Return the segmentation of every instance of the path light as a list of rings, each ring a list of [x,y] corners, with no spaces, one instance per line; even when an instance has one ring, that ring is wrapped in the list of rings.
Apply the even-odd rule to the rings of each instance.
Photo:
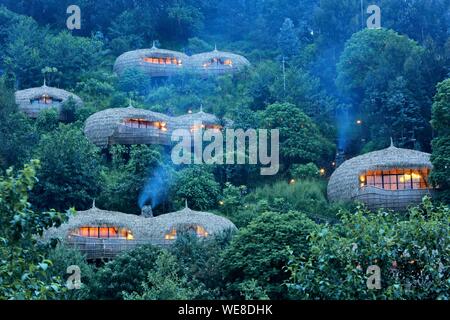
[[[324,168],[321,168],[319,171],[321,176],[325,175],[325,171],[326,172]]]
[[[219,201],[219,205],[223,206],[224,205],[224,201],[220,200],[222,201]]]
[[[291,179],[289,182],[289,184],[295,184],[296,180],[295,182],[295,179]]]
[[[359,125],[363,124],[362,123],[362,120],[358,119],[357,121],[356,119],[356,124]]]

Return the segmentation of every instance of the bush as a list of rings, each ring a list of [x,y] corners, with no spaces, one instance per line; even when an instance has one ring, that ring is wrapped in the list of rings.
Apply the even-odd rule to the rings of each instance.
[[[197,299],[218,299],[223,298],[222,266],[221,253],[230,243],[232,234],[229,232],[223,232],[207,239],[201,239],[191,234],[181,235],[170,249],[170,251],[177,259],[178,264],[184,275],[188,279],[191,284],[195,285],[198,289]]]
[[[177,263],[176,258],[167,251],[161,251],[156,260],[154,270],[148,272],[146,280],[141,283],[142,290],[141,294],[134,292],[130,294],[124,292],[124,298],[128,300],[190,300],[196,297],[198,290],[190,284],[185,276],[180,276],[180,269]]]
[[[373,213],[360,208],[355,213],[345,212],[341,216],[342,223],[334,226],[323,226],[312,233],[310,237],[311,248],[309,256],[294,254],[290,260],[298,260],[289,265],[291,276],[290,291],[295,298],[306,299],[450,299],[450,258],[448,249],[450,245],[450,208],[441,206],[434,207],[429,198],[425,198],[421,206],[410,209],[409,216],[383,212]],[[366,270],[374,264],[381,269],[381,290],[368,290]]]
[[[291,166],[290,173],[291,177],[295,179],[314,179],[319,178],[320,174],[320,171],[318,167],[313,163],[310,163],[306,164],[294,164]]]
[[[55,249],[51,250],[49,254],[49,259],[52,261],[53,265],[50,271],[50,275],[54,277],[58,277],[63,280],[67,280],[69,276],[67,273],[67,268],[72,265],[75,265],[79,267],[81,272],[81,288],[74,290],[65,290],[60,298],[70,300],[85,300],[91,298],[91,292],[92,288],[96,287],[95,276],[95,271],[93,266],[87,263],[85,256],[77,250],[62,245],[58,245]]]
[[[260,206],[263,204],[259,201],[265,201],[267,208],[262,207],[263,210],[269,210],[281,212],[287,212],[290,210],[295,210],[303,212],[312,218],[327,219],[334,219],[338,210],[334,205],[330,206],[326,198],[326,182],[319,180],[301,180],[289,184],[283,180],[270,185],[265,185],[257,189],[246,198],[246,203],[250,206],[255,203]]]
[[[146,280],[148,272],[154,270],[156,261],[161,249],[153,246],[141,246],[131,251],[122,254],[118,256],[113,260],[105,264],[98,272],[96,276],[96,280],[99,285],[95,288],[91,288],[96,299],[122,299],[124,292],[130,293],[135,292],[138,294],[142,293],[141,283]]]
[[[195,165],[179,172],[175,185],[173,187],[175,197],[179,204],[183,203],[186,198],[190,208],[198,210],[205,210],[213,208],[217,206],[220,190],[219,185],[215,180],[214,176],[206,166],[201,166]]]
[[[309,235],[316,227],[315,223],[299,212],[290,212],[283,214],[275,212],[266,212],[254,220],[245,228],[240,230],[238,234],[234,237],[230,245],[223,253],[223,269],[225,280],[228,284],[229,294],[234,298],[241,298],[241,293],[244,287],[243,282],[254,279],[262,292],[266,292],[271,299],[284,299],[288,297],[287,289],[283,284],[290,276],[282,269],[288,262],[290,252],[295,252],[297,256],[307,257],[309,253],[309,244],[308,239]]]

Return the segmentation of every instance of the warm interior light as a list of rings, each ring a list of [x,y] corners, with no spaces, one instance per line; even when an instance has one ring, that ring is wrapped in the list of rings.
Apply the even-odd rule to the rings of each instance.
[[[151,64],[157,64],[170,65],[172,64],[177,65],[181,65],[182,63],[182,61],[177,59],[176,57],[145,57],[144,56],[143,61]]]
[[[423,189],[429,189],[428,181],[428,177],[430,170],[429,168],[414,169],[406,168],[407,169],[399,168],[393,168],[395,169],[377,170],[370,170],[359,176],[359,183],[361,187],[366,186],[371,186],[387,190],[400,190]]]
[[[160,129],[164,131],[167,131],[167,123],[165,122],[154,121],[150,121],[146,119],[140,118],[127,118],[129,119],[124,119],[123,123],[127,126],[133,128],[156,128]]]
[[[410,173],[412,174],[404,174],[404,175],[399,177],[401,183],[405,182],[410,181],[411,179],[415,180],[419,180],[423,177],[419,174],[415,173]]]
[[[209,236],[209,234],[204,227],[203,227],[199,225],[194,225],[196,226],[182,227],[181,227],[183,230],[188,231],[194,232],[198,237],[205,237]],[[169,233],[166,233],[164,237],[165,240],[175,240],[177,237],[177,230],[174,228],[172,228]]]
[[[134,240],[134,237],[130,230],[124,228],[105,226],[83,226],[72,231],[70,235],[75,235],[83,237],[94,238],[100,238],[104,239],[111,238],[120,238],[128,240]]]

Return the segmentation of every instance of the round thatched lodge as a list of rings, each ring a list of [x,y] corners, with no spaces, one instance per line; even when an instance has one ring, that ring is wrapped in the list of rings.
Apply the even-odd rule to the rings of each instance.
[[[120,77],[126,70],[133,69],[137,69],[152,77],[165,77],[178,74],[183,68],[183,66],[188,59],[188,56],[180,52],[156,48],[155,44],[153,44],[152,48],[136,50],[127,52],[119,56],[116,60],[113,69]]]
[[[130,106],[126,108],[114,108],[103,110],[92,115],[86,120],[84,132],[88,139],[93,143],[100,147],[104,147],[114,144],[121,144],[125,145],[134,144],[159,144],[166,145],[170,144],[170,139],[169,128],[172,124],[172,118],[163,114]]]
[[[367,153],[348,160],[341,164],[331,176],[328,185],[327,193],[330,201],[359,201],[364,203],[371,209],[383,208],[397,210],[405,210],[408,206],[420,203],[423,197],[430,194],[432,189],[428,181],[428,177],[432,168],[430,160],[430,154],[408,149],[397,148],[391,143],[391,147],[381,150]]]
[[[250,65],[249,61],[243,56],[228,52],[218,51],[216,47],[213,51],[204,53],[196,54],[191,56],[188,61],[188,65],[191,72],[202,75],[218,75],[230,73],[235,73],[240,71],[246,67]]]
[[[128,70],[138,70],[151,77],[167,77],[187,73],[205,76],[239,72],[245,67],[250,65],[249,61],[243,56],[215,49],[210,52],[202,53],[189,56],[183,53],[171,50],[159,49],[153,44],[152,48],[135,50],[124,53],[117,58],[113,68],[114,72],[121,76]]]
[[[233,231],[237,229],[232,222],[225,218],[211,213],[194,211],[186,207],[180,211],[169,213],[154,217],[150,206],[143,206],[141,216],[97,209],[94,204],[92,208],[86,211],[80,211],[59,227],[47,230],[43,236],[45,240],[58,239],[63,243],[78,249],[90,259],[111,258],[123,251],[134,248],[139,245],[148,244],[160,246],[172,245],[179,235],[188,232],[194,233],[197,237],[205,239],[226,231]]]
[[[189,113],[185,115],[174,117],[144,109],[135,108],[130,105],[128,108],[111,108],[96,113],[92,115],[86,120],[84,132],[87,138],[93,143],[102,148],[115,144],[127,145],[140,144],[150,144],[171,145],[171,133],[176,129],[186,129],[192,133],[197,130],[204,129],[215,129],[220,130],[223,128],[222,121],[213,114],[205,113],[202,109],[196,113]],[[224,120],[226,126],[233,123],[229,120]]]
[[[36,118],[41,111],[46,109],[55,108],[60,112],[62,104],[71,98],[73,98],[77,106],[82,106],[83,102],[77,95],[59,88],[49,87],[44,83],[44,85],[40,87],[32,88],[21,90],[15,92],[15,100],[20,110],[27,114],[30,118]]]

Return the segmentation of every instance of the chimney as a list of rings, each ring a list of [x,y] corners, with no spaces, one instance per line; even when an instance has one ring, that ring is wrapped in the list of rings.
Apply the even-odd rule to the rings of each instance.
[[[145,218],[152,218],[153,216],[152,207],[149,205],[144,205],[141,210],[141,216],[143,216]]]

